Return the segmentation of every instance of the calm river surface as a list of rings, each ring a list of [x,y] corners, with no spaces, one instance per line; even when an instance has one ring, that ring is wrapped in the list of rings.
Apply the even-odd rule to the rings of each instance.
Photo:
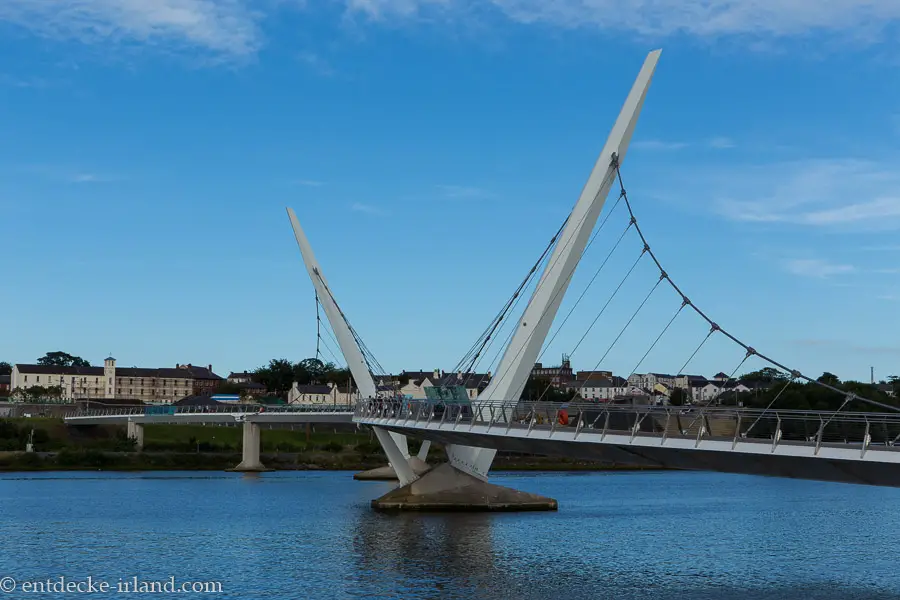
[[[221,582],[223,593],[196,597],[257,599],[332,598],[507,598],[726,599],[900,598],[900,489],[892,489],[701,473],[497,474],[495,482],[559,499],[559,513],[472,515],[382,515],[369,510],[368,501],[389,489],[389,484],[352,481],[350,472],[284,472],[253,475],[172,472],[138,474],[78,473],[0,474],[0,577],[10,576],[18,582],[52,579],[108,581],[163,580]],[[91,593],[90,598],[161,598],[168,594]],[[86,596],[82,594],[26,594],[19,589],[6,598]]]

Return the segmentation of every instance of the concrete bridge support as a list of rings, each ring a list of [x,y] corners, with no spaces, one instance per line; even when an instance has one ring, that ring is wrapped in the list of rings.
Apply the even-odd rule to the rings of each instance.
[[[259,425],[251,421],[244,421],[243,426],[242,453],[242,460],[240,464],[230,471],[243,472],[262,472],[272,470],[267,468],[260,462],[260,430]]]
[[[135,449],[142,452],[144,445],[144,428],[143,424],[130,421],[128,421],[126,434],[129,439],[133,439],[135,442]]]
[[[354,475],[354,480],[393,481],[398,481],[398,476],[393,466],[389,465],[361,472]],[[423,475],[432,468],[427,462],[427,457],[432,441],[424,440],[417,456],[409,456],[406,460],[415,475],[419,476]]]

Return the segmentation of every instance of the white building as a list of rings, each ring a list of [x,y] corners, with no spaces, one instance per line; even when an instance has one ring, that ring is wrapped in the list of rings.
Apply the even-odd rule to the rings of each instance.
[[[675,377],[674,386],[681,389],[688,390],[700,384],[705,385],[708,381],[706,377],[697,375],[690,375],[680,374]]]
[[[575,381],[569,382],[566,386],[567,389],[576,391],[582,399],[592,401],[610,401],[622,396],[632,396],[645,394],[645,390],[631,384],[623,378],[615,376],[611,378],[605,378],[589,379],[585,381]]]
[[[717,400],[724,393],[739,394],[752,391],[751,388],[740,382],[736,381],[725,382],[724,379],[713,382],[708,382],[704,385],[699,385],[691,388],[691,397],[693,403],[708,403]]]
[[[676,381],[677,377],[672,375],[657,373],[647,373],[645,374],[632,374],[628,379],[628,383],[633,386],[648,390],[652,390],[657,384],[662,384],[670,388],[676,387]]]
[[[323,384],[306,384],[302,385],[294,382],[288,394],[288,404],[308,404],[339,405],[343,406],[355,404],[359,397],[358,390],[342,386],[338,386],[333,383]]]
[[[17,389],[25,390],[36,387],[51,388],[60,388],[62,400],[69,401],[84,399],[102,399],[107,400],[124,399],[156,404],[165,404],[173,402],[197,392],[201,388],[207,388],[219,378],[209,369],[196,367],[188,368],[120,368],[116,366],[116,359],[109,357],[104,360],[104,367],[63,367],[50,365],[16,364],[12,370],[10,390],[11,396]]]

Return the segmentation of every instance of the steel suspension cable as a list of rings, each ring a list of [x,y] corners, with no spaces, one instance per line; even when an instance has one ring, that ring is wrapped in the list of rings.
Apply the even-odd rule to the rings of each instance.
[[[642,301],[616,337],[601,358],[591,371],[596,371],[599,366],[606,358],[613,348],[642,309],[659,286],[663,279],[664,278],[660,277]],[[579,389],[579,393],[582,392],[588,380],[586,379],[585,381]]]
[[[471,373],[477,363],[479,357],[510,311],[518,302],[521,293],[532,279],[550,251],[555,245],[568,220],[568,216],[552,238],[534,265],[514,293],[478,340],[473,347],[454,368],[453,372]],[[465,370],[461,370],[462,365],[471,357],[469,364]]]
[[[676,375],[681,375],[685,373],[685,370],[689,364],[698,353],[713,334],[713,333],[719,329],[716,327],[711,327],[709,331],[705,337],[685,362],[681,368],[677,371]]]
[[[634,375],[643,362],[658,343],[663,336],[682,312],[686,304],[684,302],[671,318],[632,370],[627,379],[630,379],[632,375]]]
[[[328,294],[330,299],[337,309],[342,319],[350,332],[362,355],[370,375],[374,377],[375,369],[378,369],[380,375],[384,375],[386,372],[362,340],[350,323],[334,296],[317,269],[313,269],[315,274]]]
[[[544,317],[559,295],[565,288],[573,275],[579,261],[575,261],[566,276],[562,284],[557,290],[538,318],[538,323]],[[526,343],[521,346],[517,352],[514,358],[518,358],[521,353],[537,329],[536,327],[531,329],[526,339]],[[609,180],[614,180],[616,175],[614,170],[606,175],[600,187],[604,187]],[[567,241],[564,249],[569,247],[575,240],[577,236],[571,235]],[[507,367],[502,374],[498,374],[499,379],[504,377],[512,365],[512,361]],[[560,253],[546,269],[552,268],[558,261],[561,255]],[[539,281],[535,292],[545,283],[543,276]],[[587,217],[588,212],[585,212],[578,224],[580,226]],[[513,396],[518,398],[517,394],[521,394],[521,387]],[[587,249],[587,245],[579,258],[583,256]],[[595,202],[599,195],[599,191],[594,198]],[[524,381],[522,385],[524,388]]]
[[[338,359],[335,352],[327,342],[327,341],[323,339],[322,342],[324,346],[331,356],[332,360],[333,358],[335,362],[334,364],[340,364],[341,361]]]
[[[617,154],[614,154],[611,162],[619,182],[623,199],[631,217],[635,221],[634,226],[645,246],[645,251],[649,254],[661,273],[686,304],[690,307],[715,330],[720,332],[733,342],[742,347],[747,353],[745,359],[752,355],[757,356],[766,362],[784,371],[796,374],[795,377],[821,386],[851,399],[856,399],[878,407],[900,412],[900,408],[865,398],[826,383],[816,380],[769,357],[760,353],[718,325],[708,317],[706,313],[689,300],[679,287],[668,275],[655,254],[652,250],[636,219],[624,185]]]
[[[607,212],[604,218],[588,242],[585,248],[581,254],[581,258],[585,255],[592,245],[600,232],[609,220],[612,214],[621,203],[621,196],[619,196],[616,201],[612,208]],[[503,349],[507,347],[512,337],[515,332],[515,327],[508,334],[504,343],[498,351],[494,357],[490,364],[492,370],[494,364],[500,360]],[[552,342],[561,329],[565,322],[571,315],[575,307],[573,307],[568,314],[563,322],[554,334],[550,341],[546,345],[539,356],[543,356],[543,354]],[[588,286],[582,293],[582,297],[584,296],[596,277],[599,273],[599,269],[594,277],[588,285]],[[574,265],[573,268],[566,279],[566,283],[571,278],[574,272]],[[537,291],[540,287],[543,282],[542,280],[535,289],[533,293]],[[558,291],[554,296],[554,301],[556,296],[560,293]],[[545,313],[546,315],[546,308],[543,314],[542,312],[541,319]],[[526,340],[526,341],[531,338],[531,333]],[[577,307],[577,305],[581,298],[575,303]],[[583,223],[584,216],[582,220]],[[627,227],[626,230],[627,233]],[[533,329],[532,332],[533,335]]]
[[[749,436],[750,432],[766,413],[771,408],[794,381],[795,377],[791,376],[790,378],[774,398],[759,415],[743,435],[744,437]]]
[[[712,401],[721,396],[724,392],[724,388],[728,381],[732,379],[734,375],[743,365],[752,354],[748,350],[740,362],[722,384],[719,388],[719,394],[707,401],[706,406],[708,406]],[[687,430],[691,429],[698,419],[703,418],[703,414],[701,411],[691,422],[688,426]]]
[[[583,390],[598,366],[606,357],[618,341],[657,288],[661,280],[658,280],[627,322],[601,359],[581,385],[578,392],[580,394]],[[622,280],[594,320],[582,336],[579,341],[569,354],[571,357],[587,336],[590,331],[599,319],[619,290],[631,274],[644,254],[643,251]],[[546,394],[552,386],[552,383],[546,387],[537,401],[540,401]],[[666,329],[669,329],[667,324]]]
[[[587,293],[620,244],[631,227],[630,221],[619,237],[615,244],[602,262],[600,266],[596,271],[583,291],[566,315],[550,339],[545,345],[538,358],[539,362],[544,354],[549,348]]]
[[[606,302],[578,341],[573,349],[569,354],[571,356],[580,346],[614,299],[623,286],[635,269],[643,257],[645,253],[642,251],[638,258],[635,260],[620,282],[609,297]]]
[[[318,292],[316,290],[315,294],[316,308],[316,327],[317,331],[316,352],[316,358],[318,359],[320,354],[321,326],[321,321],[319,309],[320,303],[318,296]]]

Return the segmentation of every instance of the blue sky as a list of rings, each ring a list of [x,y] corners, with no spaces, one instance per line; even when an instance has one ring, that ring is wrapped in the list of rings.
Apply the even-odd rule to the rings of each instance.
[[[283,208],[295,208],[338,299],[369,346],[388,370],[450,368],[463,355],[527,271],[574,203],[648,50],[664,49],[623,173],[639,220],[670,275],[709,316],[759,350],[814,376],[828,369],[847,379],[900,374],[900,86],[897,38],[900,4],[883,1],[683,0],[322,0],[4,0],[0,7],[0,228],[6,259],[0,360],[27,362],[58,348],[98,362],[111,351],[125,365],[211,364],[220,372],[253,368],[276,356],[299,360],[316,352],[313,295]],[[643,261],[573,356],[576,368],[593,368],[657,276]],[[545,363],[572,349],[641,248],[630,233],[545,355]],[[660,288],[601,365],[627,375],[678,306],[679,297]],[[702,321],[682,314],[639,370],[676,371],[707,332]],[[617,208],[576,274],[562,314],[573,304],[628,220]],[[737,367],[741,350],[716,336],[687,369],[708,374]]]

